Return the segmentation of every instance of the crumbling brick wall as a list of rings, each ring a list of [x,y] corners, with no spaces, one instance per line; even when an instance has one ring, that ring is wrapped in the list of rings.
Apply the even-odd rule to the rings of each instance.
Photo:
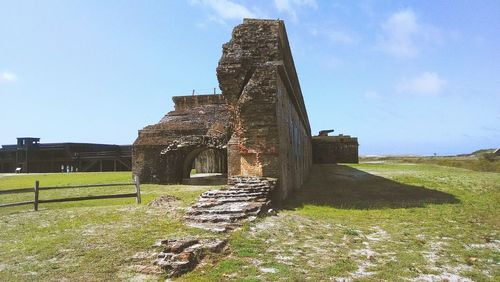
[[[272,177],[278,179],[277,199],[284,199],[295,189],[300,187],[308,173],[312,162],[310,127],[297,75],[289,46],[283,21],[277,20],[261,20],[245,19],[243,23],[233,30],[232,39],[223,46],[223,54],[217,69],[219,85],[231,111],[233,123],[233,133],[228,144],[228,172],[230,176],[236,175]]]
[[[133,173],[140,176],[142,183],[180,183],[183,178],[188,178],[193,162],[197,155],[208,149],[225,150],[228,140],[231,135],[231,125],[227,105],[222,95],[198,95],[196,96],[182,96],[172,97],[175,104],[175,110],[169,113],[156,124],[148,126],[139,131],[139,135],[133,145],[132,155],[132,165]]]
[[[139,136],[133,146],[133,170],[144,182],[163,183],[179,183],[188,171],[187,165],[205,148],[227,149],[228,176],[236,176],[269,177],[279,179],[274,198],[278,200],[286,198],[294,189],[298,189],[306,178],[312,163],[311,134],[308,118],[283,21],[245,19],[243,23],[234,28],[231,40],[223,46],[223,53],[217,68],[217,76],[222,95],[186,96],[174,97],[175,110],[164,117],[158,124],[146,127],[139,131]]]

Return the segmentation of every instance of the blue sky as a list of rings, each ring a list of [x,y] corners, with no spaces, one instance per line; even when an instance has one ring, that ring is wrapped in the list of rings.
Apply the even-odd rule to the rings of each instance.
[[[0,1],[0,144],[12,144],[17,136],[39,136],[44,143],[61,141],[130,144],[136,139],[138,129],[156,122],[173,107],[170,96],[212,92],[218,84],[214,70],[222,53],[221,45],[230,39],[232,27],[242,22],[242,17],[279,18],[285,21],[313,132],[333,128],[336,132],[360,137],[360,154],[453,154],[500,146],[500,1],[373,1],[265,0],[249,1],[225,0],[158,1]]]

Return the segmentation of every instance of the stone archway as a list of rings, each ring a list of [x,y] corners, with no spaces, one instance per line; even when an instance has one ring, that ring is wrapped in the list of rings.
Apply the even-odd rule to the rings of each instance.
[[[224,149],[209,147],[198,147],[186,152],[183,162],[182,168],[183,184],[205,184],[209,183],[218,184],[225,184],[227,180],[227,148],[222,148]],[[191,178],[191,173],[193,166],[198,161],[198,165],[205,169],[201,175],[196,177]]]

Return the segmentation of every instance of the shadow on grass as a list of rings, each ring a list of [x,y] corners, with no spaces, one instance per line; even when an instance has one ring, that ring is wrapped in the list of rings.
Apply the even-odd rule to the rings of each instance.
[[[354,209],[370,209],[393,208],[420,207],[430,204],[459,203],[459,200],[450,194],[426,188],[404,184],[379,176],[374,175],[345,165],[314,165],[309,177],[301,189],[297,191],[281,206],[286,209],[293,209],[307,204],[329,206],[337,208]]]

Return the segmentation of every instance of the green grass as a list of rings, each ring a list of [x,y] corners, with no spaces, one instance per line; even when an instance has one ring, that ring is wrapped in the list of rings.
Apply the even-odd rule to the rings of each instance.
[[[384,163],[343,166],[327,165],[315,166],[305,186],[281,207],[277,215],[260,219],[228,235],[217,235],[186,227],[182,222],[183,208],[189,206],[206,187],[150,185],[142,185],[143,205],[136,205],[134,198],[89,201],[41,205],[40,212],[30,211],[30,206],[0,209],[0,281],[40,280],[101,281],[120,281],[134,278],[165,279],[160,275],[143,276],[131,270],[133,254],[142,251],[152,251],[151,245],[158,239],[187,235],[229,237],[230,253],[211,255],[192,272],[180,277],[179,281],[304,281],[327,281],[344,278],[362,281],[399,281],[405,279],[427,278],[437,280],[467,278],[476,281],[498,281],[500,277],[500,216],[500,174],[440,166],[433,164]],[[0,177],[0,189],[31,186],[35,178],[48,185],[121,182],[130,180],[130,173],[81,173]],[[174,210],[147,206],[146,203],[164,193],[181,198],[180,209]],[[42,197],[64,197],[70,195],[68,191],[43,191]],[[94,194],[103,191],[77,189],[70,194]],[[133,191],[133,187],[118,187],[113,191],[119,193]],[[15,195],[0,195],[0,202],[15,200]]]
[[[177,185],[168,186],[162,185],[141,185],[143,205],[135,205],[135,198],[97,200],[46,204],[41,204],[38,212],[32,212],[33,206],[23,206],[0,209],[0,281],[41,280],[95,281],[114,280],[121,280],[137,275],[128,268],[131,264],[130,259],[136,252],[148,250],[157,239],[175,236],[183,236],[189,234],[204,234],[199,230],[192,230],[181,223],[182,211],[147,206],[147,203],[161,195],[168,194],[181,199],[180,207],[185,207],[194,202],[201,192],[209,189],[209,187],[196,187]],[[131,182],[131,174],[121,173],[112,173],[38,174],[0,177],[0,189],[22,188],[32,186],[35,180],[39,180],[42,186],[54,186],[122,182]],[[134,192],[135,188],[131,186],[116,187],[86,188],[40,191],[41,199]],[[22,200],[32,200],[33,193],[10,195],[0,195],[0,204]]]
[[[405,163],[428,164],[433,164],[443,166],[462,168],[476,171],[493,172],[500,173],[500,157],[495,156],[491,153],[492,149],[480,150],[470,155],[460,156],[447,156],[425,157],[415,157],[411,156],[403,157],[394,156],[372,157],[364,157],[360,158],[360,162],[368,162],[372,161],[391,163]]]
[[[500,175],[432,165],[386,164],[368,164],[364,165],[338,166],[327,165],[316,166],[302,190],[286,203],[278,215],[265,218],[231,235],[232,254],[227,259],[233,265],[239,266],[222,273],[213,270],[210,264],[182,277],[183,281],[197,280],[252,279],[268,281],[278,280],[287,281],[327,281],[346,278],[362,281],[400,281],[404,279],[417,279],[452,280],[457,277],[471,279],[475,281],[494,281],[500,278],[499,264],[500,260],[499,212],[500,204]],[[276,273],[263,272],[261,268],[274,268]]]

